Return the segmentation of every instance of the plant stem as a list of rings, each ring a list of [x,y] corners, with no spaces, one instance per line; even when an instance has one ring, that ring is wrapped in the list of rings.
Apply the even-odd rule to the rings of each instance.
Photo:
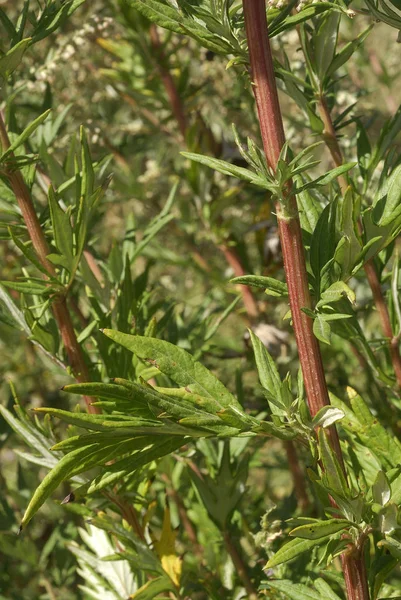
[[[248,596],[248,600],[257,600],[257,591],[252,582],[249,576],[247,569],[241,556],[230,534],[226,529],[223,533],[223,537],[226,549],[231,558],[236,569],[239,577],[243,583]]]
[[[308,402],[312,416],[329,402],[328,393],[319,345],[312,329],[312,321],[300,310],[305,307],[311,308],[306,267],[299,216],[295,196],[286,198],[285,206],[278,203],[276,207],[286,277],[287,281],[292,318]],[[275,170],[281,149],[285,141],[284,131],[268,34],[265,0],[243,0],[246,33],[248,42],[253,87],[257,108],[264,150],[269,166]],[[342,561],[348,600],[370,600],[362,554],[356,558],[351,554],[343,554]],[[336,427],[331,427],[329,434],[330,443],[343,469],[344,465]]]
[[[329,403],[329,399],[318,342],[312,331],[312,320],[300,309],[312,307],[309,291],[304,252],[299,218],[295,196],[290,196],[284,211],[281,203],[276,205],[283,258],[288,287],[292,318],[308,400],[312,416],[321,408]],[[249,48],[253,88],[257,107],[264,150],[269,165],[275,169],[280,152],[285,140],[284,132],[276,85],[268,34],[264,0],[243,0],[245,22]]]
[[[393,334],[389,312],[387,307],[373,259],[371,259],[365,263],[364,268],[372,293],[373,298],[376,309],[379,315],[384,336],[388,339],[390,356],[398,386],[401,387],[401,357],[399,347],[399,341]],[[329,110],[326,100],[323,94],[319,95],[317,106],[324,125],[324,129],[323,136],[332,157],[334,163],[337,167],[343,164],[343,158]],[[344,175],[340,175],[338,180],[342,194],[344,195],[349,185],[348,178]],[[359,223],[360,230],[362,230],[361,224]]]
[[[233,270],[235,277],[239,277],[246,274],[237,252],[235,248],[227,243],[222,243],[218,246],[224,255],[227,262]],[[246,312],[249,318],[250,322],[254,322],[259,317],[259,310],[255,299],[251,289],[247,286],[239,285],[239,290],[241,294]]]
[[[158,68],[167,94],[169,99],[174,116],[177,121],[182,136],[185,140],[187,125],[185,111],[174,80],[169,70],[165,65],[166,61],[156,24],[152,23],[150,27],[150,35],[152,46],[158,60]]]
[[[15,196],[34,249],[40,262],[50,276],[56,276],[55,266],[46,258],[51,252],[35,211],[30,192],[24,180],[20,171],[5,168],[5,173]],[[89,382],[89,374],[84,355],[77,339],[65,296],[59,296],[54,298],[51,306],[68,358],[71,369],[78,382]],[[0,112],[0,142],[4,152],[11,146],[2,114]],[[85,395],[88,412],[93,413],[101,412],[98,408],[90,405],[94,399]]]

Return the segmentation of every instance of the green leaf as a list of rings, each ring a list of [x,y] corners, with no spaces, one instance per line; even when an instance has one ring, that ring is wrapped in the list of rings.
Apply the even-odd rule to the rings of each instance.
[[[297,194],[302,191],[313,187],[326,185],[330,183],[341,175],[349,171],[358,163],[353,162],[351,163],[346,163],[340,166],[328,171],[326,174],[321,176],[316,179],[309,182],[303,185],[299,189],[298,187],[294,189],[294,193]]]
[[[186,152],[181,152],[181,155],[193,161],[201,164],[217,171],[225,175],[231,176],[253,184],[263,188],[268,189],[266,181],[259,175],[251,170],[236,166],[225,161],[198,154]]]
[[[319,297],[321,292],[330,287],[326,283],[322,273],[323,269],[330,261],[333,257],[335,249],[335,236],[336,220],[337,202],[335,201],[326,206],[320,216],[317,224],[313,232],[310,248],[310,263],[316,281],[315,286],[316,295]]]
[[[397,540],[387,535],[385,540],[380,540],[377,544],[378,547],[387,549],[393,557],[400,561],[401,559],[401,543]]]
[[[282,405],[283,409],[287,409],[282,399],[282,388],[280,376],[273,360],[271,356],[262,342],[250,328],[249,331],[254,351],[260,383],[268,393],[268,398],[272,398],[272,403],[270,404],[273,415],[276,411],[276,403]]]
[[[66,0],[58,10],[54,11],[55,5],[54,3],[49,4],[42,12],[38,22],[34,30],[32,37],[32,43],[36,43],[48,36],[65,22],[68,17],[72,15],[74,11],[87,0]]]
[[[323,467],[324,474],[323,479],[327,487],[337,493],[339,496],[347,498],[349,495],[349,489],[342,469],[337,458],[332,449],[328,440],[328,434],[322,427],[318,432],[318,436],[320,455]]]
[[[48,295],[52,290],[50,286],[45,283],[33,282],[29,281],[19,282],[14,282],[2,281],[1,284],[9,288],[25,294],[38,295]]]
[[[369,34],[373,27],[372,23],[366,30],[362,32],[354,39],[350,42],[345,45],[338,54],[334,57],[327,70],[327,76],[329,77],[335,73],[341,66],[345,64],[358,48],[362,44]],[[359,157],[359,151],[358,153],[358,159]]]
[[[166,576],[157,577],[151,580],[146,583],[130,596],[130,600],[153,600],[157,597],[160,597],[161,592],[166,592],[166,593],[175,591],[174,585],[170,578],[166,574]]]
[[[263,276],[247,275],[243,275],[245,276],[236,277],[230,280],[231,283],[247,285],[256,287],[264,289],[266,294],[276,297],[284,297],[288,295],[288,289],[286,283],[280,281],[270,277]]]
[[[7,309],[16,325],[28,335],[30,335],[31,331],[25,319],[24,315],[21,310],[17,307],[11,298],[4,290],[0,285],[0,301]]]
[[[86,490],[87,494],[93,494],[97,493],[103,489],[114,485],[119,482],[125,477],[130,475],[135,471],[145,465],[173,452],[177,451],[185,442],[185,438],[180,438],[167,436],[167,439],[160,438],[154,443],[150,445],[148,440],[148,447],[140,452],[137,452],[133,455],[114,462],[113,465],[108,466],[108,471],[94,479]]]
[[[334,283],[321,293],[321,298],[317,304],[316,303],[316,308],[320,308],[320,307],[330,303],[338,301],[345,297],[353,304],[355,304],[356,298],[355,292],[343,281],[339,281]]]
[[[310,523],[306,525],[302,525],[290,531],[289,536],[313,540],[329,536],[350,527],[352,524],[348,520],[342,519],[331,519],[328,520]]]
[[[331,328],[328,322],[323,318],[321,314],[317,314],[317,315],[313,322],[313,332],[317,339],[329,345],[331,344]]]
[[[315,415],[312,420],[312,424],[314,428],[321,427],[329,427],[337,421],[344,418],[345,414],[343,410],[328,405],[321,408]]]
[[[321,23],[314,37],[314,54],[316,73],[321,81],[323,81],[332,62],[334,57],[336,47],[340,17],[339,12],[331,11],[321,19]]]
[[[390,484],[388,480],[384,471],[379,471],[376,479],[372,487],[372,497],[374,502],[381,505],[381,506],[385,506],[391,499],[391,489]]]
[[[50,109],[42,114],[29,124],[25,129],[14,141],[6,151],[1,155],[0,159],[0,163],[5,161],[14,151],[26,141],[39,126],[40,124],[44,122],[50,113]]]
[[[289,542],[279,549],[277,553],[273,557],[269,559],[264,568],[264,570],[269,569],[297,558],[301,554],[310,550],[314,547],[322,544],[330,539],[330,536],[316,539],[306,539],[298,538]]]
[[[359,216],[359,211],[358,202],[351,188],[349,188],[339,203],[338,210],[341,219],[340,230],[341,238],[335,252],[335,262],[341,266],[341,279],[347,279],[351,276],[353,268],[359,259],[362,248],[362,245],[357,234],[357,224]]]
[[[296,584],[289,580],[273,580],[275,581],[270,581],[263,584],[263,588],[267,589],[271,589],[275,590],[280,593],[285,594],[286,597],[292,600],[323,600],[322,596],[317,592],[309,588],[303,584]]]
[[[368,135],[365,128],[359,119],[356,120],[357,130],[357,150],[358,164],[361,175],[365,177],[369,168],[369,165],[371,160],[372,150]]]
[[[385,186],[381,189],[379,197],[375,199],[373,207],[373,216],[374,222],[381,226],[385,226],[391,224],[401,213],[401,165],[400,165],[394,169],[394,170],[386,182]]]
[[[129,4],[137,10],[150,21],[155,23],[160,26],[176,33],[185,34],[186,31],[182,24],[184,20],[178,9],[172,7],[156,0],[129,0]]]
[[[57,249],[60,253],[68,266],[68,268],[71,272],[74,258],[73,255],[73,234],[70,221],[70,217],[68,213],[63,211],[57,200],[55,193],[52,186],[49,186],[48,195],[51,219],[52,223],[55,242]]]
[[[319,578],[313,582],[316,588],[321,595],[322,600],[341,600],[341,598],[333,591],[331,587],[324,579],[320,578]]]
[[[0,57],[0,76],[4,78],[8,78],[11,73],[18,67],[22,60],[23,56],[31,41],[31,38],[25,38],[11,48],[7,53]]]
[[[105,454],[109,454],[109,449],[99,449],[99,445],[94,443],[78,449],[64,456],[51,471],[47,474],[34,493],[21,522],[21,528],[28,524],[39,509],[63,481],[69,477],[73,471],[77,474],[88,469],[99,461]]]
[[[143,360],[151,364],[167,375],[181,387],[187,387],[189,391],[210,399],[217,410],[232,405],[242,409],[237,400],[229,391],[211,372],[184,350],[168,342],[153,338],[142,336],[133,336],[104,328],[103,333],[112,340],[134,353]]]
[[[95,176],[89,147],[85,130],[82,125],[80,128],[81,156],[82,169],[81,190],[81,195],[87,200],[92,196],[94,189],[94,184]]]

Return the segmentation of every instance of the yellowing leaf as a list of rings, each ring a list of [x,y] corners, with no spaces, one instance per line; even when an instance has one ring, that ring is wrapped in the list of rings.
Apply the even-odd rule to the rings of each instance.
[[[176,586],[179,586],[182,568],[182,562],[175,552],[175,544],[176,534],[171,527],[170,510],[168,506],[166,506],[163,521],[162,533],[159,541],[154,544],[157,553],[161,560],[161,563],[164,570],[169,576]]]

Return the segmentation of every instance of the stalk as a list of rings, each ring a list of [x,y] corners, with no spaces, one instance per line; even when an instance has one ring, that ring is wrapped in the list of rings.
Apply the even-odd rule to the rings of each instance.
[[[171,105],[172,111],[177,121],[182,136],[185,140],[185,136],[187,127],[186,116],[182,102],[173,78],[169,70],[165,65],[166,60],[156,25],[152,23],[150,27],[150,37],[153,49],[158,59],[158,68],[167,94]]]
[[[284,205],[277,203],[276,209],[291,311],[294,329],[309,407],[313,417],[320,408],[330,403],[319,345],[312,329],[312,320],[300,310],[312,306],[310,297],[300,223],[296,200],[295,196],[288,196]],[[285,137],[268,34],[265,0],[243,0],[243,5],[250,60],[252,80],[264,150],[269,167],[275,169]],[[362,550],[356,556],[352,548],[343,553],[342,560],[347,596],[348,600],[369,600],[369,596]],[[333,425],[328,434],[332,448],[345,472],[342,454],[337,432]]]
[[[6,169],[5,173],[15,196],[34,249],[39,260],[50,276],[56,276],[55,266],[46,258],[51,252],[35,211],[30,192],[19,170]],[[90,381],[88,369],[83,352],[77,340],[70,313],[67,304],[66,296],[60,296],[53,299],[51,308],[61,335],[62,341],[66,351],[71,369],[77,382],[86,382]],[[0,142],[4,152],[11,146],[2,114],[0,112]],[[88,413],[100,413],[99,408],[91,406],[93,398],[85,396]]]
[[[257,600],[258,596],[257,591],[250,579],[247,569],[243,560],[228,530],[224,530],[223,535],[224,543],[227,551],[231,558],[239,576],[244,585],[247,595],[248,600]]]
[[[381,287],[380,282],[373,259],[371,259],[365,263],[364,268],[371,290],[375,306],[379,316],[383,333],[388,340],[388,344],[390,356],[398,387],[401,387],[401,357],[399,347],[399,341],[393,332],[389,312]],[[328,107],[324,95],[320,94],[317,104],[320,116],[324,124],[324,128],[323,137],[330,152],[335,166],[339,166],[343,164],[343,157]],[[342,194],[344,195],[349,185],[348,179],[346,175],[341,175],[338,180]],[[359,229],[362,229],[360,222]]]

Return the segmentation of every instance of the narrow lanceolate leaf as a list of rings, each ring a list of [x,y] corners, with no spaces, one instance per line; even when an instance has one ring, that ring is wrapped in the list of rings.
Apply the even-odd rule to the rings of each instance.
[[[321,295],[321,300],[317,303],[316,308],[338,301],[345,297],[353,304],[355,303],[356,299],[355,293],[347,284],[342,281],[339,281],[334,283],[324,291]]]
[[[328,69],[333,60],[337,41],[338,28],[340,19],[340,14],[333,11],[328,13],[322,18],[322,22],[315,36],[314,42],[315,46],[315,61],[317,74],[320,80],[323,81],[326,75]]]
[[[323,600],[322,596],[316,591],[311,589],[305,585],[301,584],[295,584],[288,580],[269,581],[263,586],[264,589],[270,589],[275,590],[284,594],[286,598],[293,600]]]
[[[198,154],[186,152],[180,152],[183,156],[193,161],[201,164],[217,171],[225,175],[231,176],[267,189],[266,181],[260,176],[254,172],[248,169],[242,168],[222,160]]]
[[[237,277],[230,280],[231,283],[240,284],[256,287],[264,289],[266,294],[277,297],[283,297],[288,295],[288,289],[286,283],[280,281],[270,277],[262,276],[248,275]]]
[[[165,593],[167,597],[169,597],[168,592],[174,592],[174,585],[170,578],[166,574],[166,576],[157,577],[151,580],[146,583],[133,594],[129,598],[132,600],[152,600],[157,597],[161,597],[160,594]]]
[[[22,60],[24,54],[32,38],[27,38],[22,40],[11,48],[7,53],[0,57],[0,77],[6,78],[18,67]]]
[[[48,192],[48,194],[51,218],[53,229],[54,237],[57,249],[65,260],[70,270],[73,262],[73,235],[69,215],[63,211],[57,200],[55,193],[51,185]]]
[[[294,559],[303,553],[306,552],[328,540],[330,536],[314,539],[306,539],[298,538],[291,541],[284,545],[267,563],[264,568],[265,570],[290,561]]]
[[[259,378],[261,384],[267,391],[270,397],[277,402],[285,407],[284,403],[282,401],[282,391],[281,380],[275,364],[271,356],[259,338],[249,329],[251,339],[254,351]],[[276,405],[272,404],[271,407],[273,412]]]
[[[48,36],[60,26],[68,17],[72,15],[75,10],[87,0],[66,0],[57,11],[54,10],[54,5],[49,3],[48,7],[44,9],[33,33],[32,42],[35,43],[43,39]]]
[[[348,528],[352,525],[348,520],[342,519],[332,519],[323,521],[311,523],[297,527],[290,532],[290,536],[313,540],[328,536]]]
[[[391,498],[391,488],[388,480],[386,475],[383,471],[379,471],[376,479],[372,487],[372,497],[375,503],[385,506],[389,502]]]
[[[330,586],[324,579],[320,578],[314,581],[315,588],[317,589],[317,590],[321,595],[322,600],[341,600],[341,598],[333,591],[331,586]]]
[[[190,354],[168,342],[154,338],[128,335],[114,330],[104,329],[103,333],[108,337],[137,355],[141,359],[151,364],[167,375],[181,387],[187,387],[189,392],[214,400],[216,408],[220,410],[230,405],[241,407],[236,399],[222,383],[205,367],[193,358]]]
[[[373,220],[380,226],[385,226],[391,224],[401,213],[401,165],[399,165],[393,172],[388,179],[382,192],[383,195],[375,201],[373,212]]]
[[[39,126],[42,122],[43,123],[50,113],[50,109],[49,109],[29,124],[23,132],[17,137],[6,151],[2,154],[0,158],[0,162],[4,162],[14,151],[26,141]]]
[[[153,22],[164,28],[178,33],[185,34],[186,31],[182,24],[183,19],[178,10],[157,0],[129,0],[129,4],[136,9],[148,19]]]
[[[330,345],[331,341],[331,328],[328,322],[319,314],[318,314],[314,320],[313,325],[313,332],[316,337],[322,342]]]
[[[349,496],[349,489],[341,467],[327,439],[327,433],[321,428],[318,433],[320,457],[323,465],[324,473],[324,478],[327,483],[327,486],[338,494],[343,497]]]
[[[321,427],[329,427],[337,421],[344,418],[345,414],[343,410],[330,406],[323,406],[317,413],[312,420],[312,424],[314,428]]]
[[[134,455],[116,461],[113,465],[108,467],[113,472],[106,472],[99,476],[92,482],[87,490],[88,494],[99,492],[106,487],[111,486],[120,481],[125,477],[141,467],[177,450],[185,443],[185,438],[180,438],[167,436],[167,439],[159,439],[140,452],[136,452]]]
[[[73,470],[77,474],[97,463],[97,457],[101,452],[98,445],[94,443],[71,452],[62,458],[58,463],[45,477],[36,490],[24,514],[21,524],[21,528],[28,524],[32,518],[39,509],[63,481],[67,479]]]

